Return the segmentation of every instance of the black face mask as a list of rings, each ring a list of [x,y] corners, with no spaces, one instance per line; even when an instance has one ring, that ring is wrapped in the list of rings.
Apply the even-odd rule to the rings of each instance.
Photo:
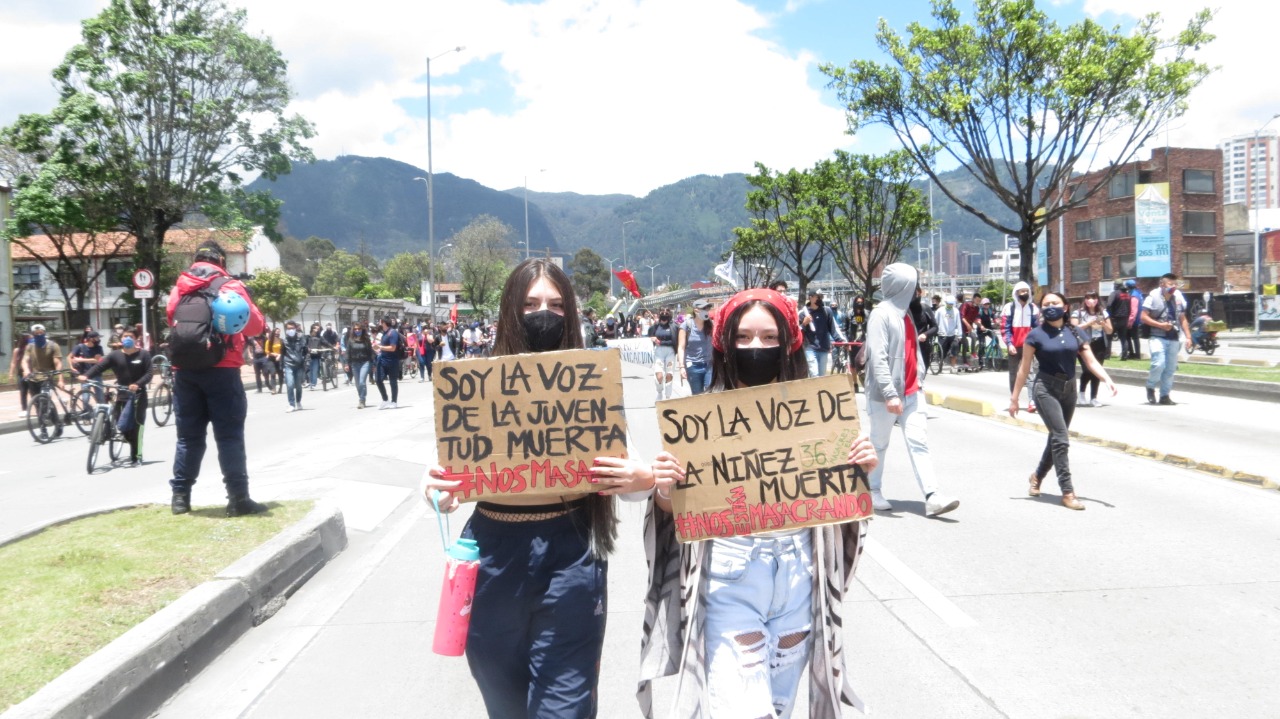
[[[746,386],[753,387],[767,384],[777,379],[779,375],[783,347],[778,346],[765,348],[736,348],[735,370],[738,381]]]
[[[564,317],[550,310],[541,310],[522,315],[522,321],[526,338],[526,343],[530,351],[537,352],[542,352],[556,349],[561,343],[564,332]]]
[[[909,308],[913,313],[918,314],[923,311],[922,301],[919,296],[914,296],[910,303]]]

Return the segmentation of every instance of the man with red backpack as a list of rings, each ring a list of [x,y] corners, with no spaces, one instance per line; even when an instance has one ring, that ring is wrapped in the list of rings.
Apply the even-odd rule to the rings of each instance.
[[[245,338],[263,332],[264,320],[242,283],[225,272],[226,254],[217,242],[209,240],[197,247],[193,264],[181,274],[174,289],[169,293],[167,308],[170,359],[175,370],[173,400],[175,405],[177,441],[173,470],[171,511],[174,515],[190,512],[191,488],[198,478],[206,446],[207,429],[211,422],[228,499],[227,517],[266,512],[267,507],[249,498],[244,429],[248,403],[241,378]]]

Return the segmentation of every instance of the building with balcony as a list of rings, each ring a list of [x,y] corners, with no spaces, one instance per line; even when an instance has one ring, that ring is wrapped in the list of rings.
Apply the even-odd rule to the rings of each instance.
[[[1244,202],[1248,209],[1280,207],[1280,180],[1280,155],[1277,151],[1280,140],[1277,130],[1271,129],[1258,134],[1241,135],[1226,139],[1217,147],[1222,153],[1222,190],[1224,203]]]

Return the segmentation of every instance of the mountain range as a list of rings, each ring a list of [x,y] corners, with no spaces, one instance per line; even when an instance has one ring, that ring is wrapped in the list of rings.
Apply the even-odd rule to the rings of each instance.
[[[708,278],[733,239],[732,229],[750,224],[745,202],[750,187],[744,174],[736,173],[721,176],[697,175],[658,188],[641,198],[623,194],[591,195],[528,191],[528,242],[534,255],[548,252],[567,257],[586,246],[621,268],[625,232],[626,262],[644,287],[667,279],[683,283]],[[346,156],[297,166],[274,182],[257,179],[249,189],[268,189],[281,201],[281,232],[299,239],[315,236],[329,239],[339,248],[354,252],[363,251],[384,259],[397,253],[424,251],[427,243],[427,203],[423,169],[387,158]],[[496,190],[447,172],[433,176],[434,230],[437,251],[454,234],[480,215],[492,215],[513,228],[512,245],[521,251],[525,228],[525,189]],[[954,204],[935,188],[933,203],[943,241],[958,241],[960,251],[979,252],[983,238],[989,251],[1000,248],[1000,234]],[[1008,219],[1013,215],[962,168],[941,175],[942,181],[960,197],[995,216]],[[914,264],[917,253],[910,251],[901,259]]]

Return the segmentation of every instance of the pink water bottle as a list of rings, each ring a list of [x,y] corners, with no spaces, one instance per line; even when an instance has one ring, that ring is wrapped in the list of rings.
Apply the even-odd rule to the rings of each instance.
[[[453,543],[446,552],[448,556],[433,640],[433,652],[445,656],[462,656],[465,648],[480,560],[478,545],[475,540],[463,538]]]

